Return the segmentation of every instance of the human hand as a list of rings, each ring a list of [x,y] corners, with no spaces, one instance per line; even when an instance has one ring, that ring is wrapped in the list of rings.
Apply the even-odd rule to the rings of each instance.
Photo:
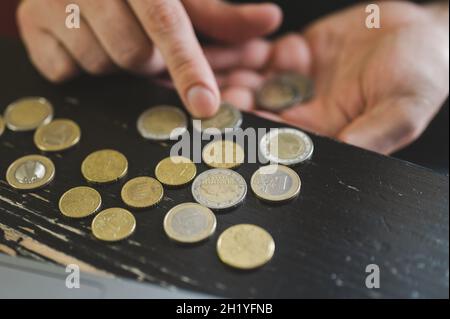
[[[295,71],[313,77],[315,84],[315,98],[309,102],[295,106],[278,114],[257,111],[259,115],[282,121],[368,149],[387,154],[391,153],[414,141],[425,129],[448,95],[449,87],[449,77],[448,6],[439,11],[431,7],[423,7],[405,2],[384,2],[379,4],[381,11],[381,29],[368,29],[365,25],[365,6],[357,6],[322,19],[306,30],[303,36],[294,34],[286,36],[273,43],[263,52],[252,52],[267,57],[258,66],[258,70],[233,70],[224,80],[223,98],[247,110],[255,110],[253,92],[269,74],[282,71]],[[226,66],[235,68],[240,66],[235,61]],[[236,54],[239,52],[228,52],[227,55]]]
[[[32,61],[40,72],[50,81],[59,82],[72,78],[82,70],[95,75],[106,74],[120,68],[128,71],[146,74],[158,74],[168,68],[178,92],[189,111],[195,116],[204,117],[213,115],[219,107],[220,95],[211,67],[205,57],[194,32],[194,28],[215,40],[227,43],[238,43],[254,37],[266,35],[277,28],[281,20],[281,12],[278,7],[270,4],[250,5],[231,5],[219,0],[187,0],[179,1],[157,0],[77,0],[81,13],[81,27],[77,29],[70,29],[65,26],[66,15],[65,6],[75,1],[63,0],[27,0],[22,2],[17,12],[18,22],[22,36]]]

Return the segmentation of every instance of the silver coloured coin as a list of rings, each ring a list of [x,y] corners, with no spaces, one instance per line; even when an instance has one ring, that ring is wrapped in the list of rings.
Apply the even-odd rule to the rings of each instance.
[[[265,135],[263,137],[260,142],[260,150],[263,156],[270,162],[289,166],[292,165],[298,164],[310,159],[314,150],[314,145],[310,137],[305,133],[299,130],[290,128],[282,128],[278,129],[272,129]]]
[[[198,120],[194,120],[193,125],[194,129],[199,132],[204,132],[208,134],[214,135],[218,135],[223,134],[228,130],[233,130],[241,127],[243,120],[242,114],[239,110],[229,103],[223,102],[221,105],[217,114],[210,118],[206,119]]]
[[[208,208],[196,203],[185,203],[178,205],[169,210],[164,219],[164,229],[168,237],[178,242],[185,243],[194,243],[202,241],[211,236],[215,231],[217,223],[214,213]]]
[[[282,165],[278,165],[270,165],[259,168],[253,175],[251,179],[251,187],[256,196],[261,199],[272,202],[280,202],[287,201],[294,198],[299,194],[301,186],[301,182],[300,178],[296,172],[290,168]]]
[[[186,132],[188,123],[186,114],[178,108],[174,106],[160,105],[161,106],[156,106],[149,109],[140,115],[137,122],[137,128],[142,137],[153,140],[162,141],[174,139]]]
[[[245,179],[238,173],[229,169],[211,169],[200,174],[194,181],[192,185],[192,193],[195,200],[198,203],[209,208],[218,210],[231,208],[240,204],[244,199],[247,193],[247,185]]]

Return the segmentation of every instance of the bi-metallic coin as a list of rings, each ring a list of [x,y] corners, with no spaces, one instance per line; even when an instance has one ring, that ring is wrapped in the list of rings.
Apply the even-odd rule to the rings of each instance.
[[[296,172],[290,168],[282,165],[275,165],[260,167],[253,175],[251,179],[251,188],[257,197],[263,200],[271,202],[283,202],[294,198],[299,194],[301,186],[301,182],[300,178]]]
[[[18,159],[9,166],[6,175],[6,179],[9,185],[18,190],[28,190],[37,189],[45,186],[51,182],[55,175],[55,167],[52,161],[46,157],[38,155],[29,155]]]
[[[233,130],[241,127],[243,119],[242,113],[236,108],[232,105],[224,102],[221,105],[216,115],[212,117],[207,119],[195,120],[193,124],[194,129],[200,132],[204,132],[208,134],[217,135],[224,134],[228,128],[228,130]]]
[[[153,107],[142,113],[137,122],[137,127],[139,132],[144,138],[159,141],[170,140],[171,138],[175,138],[183,134],[187,129],[187,117],[185,113],[177,107],[173,106],[162,105]]]

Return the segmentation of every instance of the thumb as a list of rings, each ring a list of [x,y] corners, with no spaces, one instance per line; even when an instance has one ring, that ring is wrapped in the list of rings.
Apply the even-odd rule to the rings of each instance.
[[[339,133],[338,138],[344,142],[383,154],[390,154],[409,144],[419,137],[426,127],[431,119],[432,114],[424,117],[423,111],[425,107],[417,98],[404,96],[388,99],[380,102],[352,122]]]

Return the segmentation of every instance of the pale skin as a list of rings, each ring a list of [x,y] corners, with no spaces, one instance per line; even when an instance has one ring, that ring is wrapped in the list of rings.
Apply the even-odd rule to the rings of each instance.
[[[380,2],[382,29],[366,29],[365,24],[365,5],[359,5],[321,19],[302,32],[290,34],[272,42],[254,39],[274,31],[281,22],[281,11],[271,4],[234,6],[214,0],[192,0],[176,1],[154,0],[78,0],[83,17],[81,31],[77,34],[64,27],[65,14],[64,7],[70,0],[25,0],[18,12],[20,29],[32,60],[40,72],[51,81],[58,82],[72,78],[82,70],[94,74],[104,74],[119,69],[153,75],[168,70],[180,95],[188,110],[196,117],[208,117],[216,112],[221,98],[243,109],[381,153],[389,154],[412,142],[422,133],[448,95],[449,54],[448,3],[421,6],[406,2]],[[296,106],[279,114],[260,112],[254,102],[253,92],[267,76],[275,72],[292,70],[311,76],[316,84],[316,97],[307,104]],[[229,45],[213,48],[201,48],[192,27],[217,41]]]

